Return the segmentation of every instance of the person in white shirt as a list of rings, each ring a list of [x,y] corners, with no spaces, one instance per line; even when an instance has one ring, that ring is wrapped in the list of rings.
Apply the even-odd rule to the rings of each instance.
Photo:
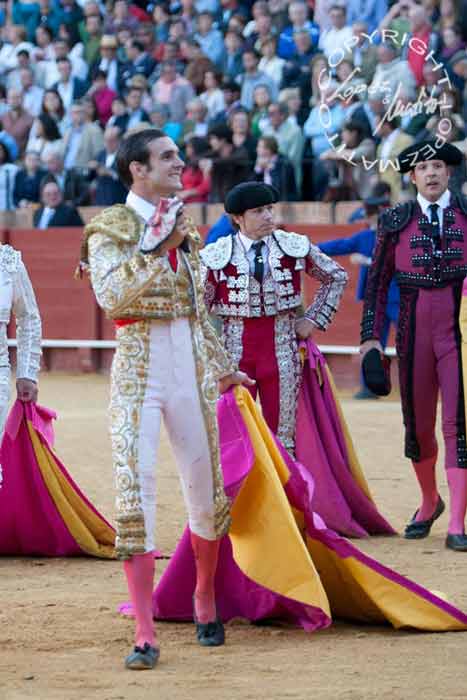
[[[224,94],[220,88],[221,76],[213,71],[206,71],[204,81],[205,91],[201,93],[200,98],[207,107],[208,115],[208,120],[212,120],[216,118],[217,115],[225,110]]]
[[[24,109],[34,117],[38,116],[40,114],[42,107],[42,102],[44,91],[42,88],[34,84],[34,74],[31,68],[25,68],[20,71],[20,79]]]
[[[319,47],[328,58],[334,54],[336,55],[336,60],[338,60],[339,52],[349,50],[347,47],[352,46],[353,32],[351,26],[346,26],[346,8],[335,3],[330,9],[329,15],[331,26],[321,34],[319,42]]]
[[[0,211],[11,211],[15,209],[13,195],[16,175],[19,170],[19,167],[11,162],[10,154],[6,145],[2,142],[0,142]]]

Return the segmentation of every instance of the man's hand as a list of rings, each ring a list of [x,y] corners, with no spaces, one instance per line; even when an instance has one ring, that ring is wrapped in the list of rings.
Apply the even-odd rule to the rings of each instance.
[[[350,262],[355,265],[359,265],[368,267],[371,265],[372,261],[371,257],[366,256],[360,253],[352,253],[350,256]]]
[[[183,211],[177,216],[176,225],[173,232],[159,248],[160,253],[164,254],[170,250],[179,247],[189,232],[190,228],[186,217]]]
[[[375,348],[381,353],[383,353],[383,349],[380,342],[375,339],[371,339],[366,341],[361,345],[360,349],[360,353],[363,358],[370,350]]]
[[[236,385],[242,384],[246,386],[254,386],[256,382],[249,377],[245,372],[237,371],[219,380],[219,392],[222,394],[226,392],[231,386]]]
[[[297,335],[300,339],[305,340],[311,336],[315,328],[314,324],[306,318],[304,318],[297,321],[295,325],[295,330]]]
[[[17,379],[16,383],[17,395],[17,399],[24,402],[36,402],[38,395],[38,389],[37,385],[34,381],[27,379]]]

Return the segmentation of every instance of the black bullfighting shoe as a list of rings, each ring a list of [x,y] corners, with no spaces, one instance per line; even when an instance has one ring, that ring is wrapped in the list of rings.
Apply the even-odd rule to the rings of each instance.
[[[404,537],[407,539],[422,539],[428,536],[432,526],[436,519],[438,519],[445,510],[445,505],[441,497],[439,495],[437,504],[433,514],[429,519],[420,521],[415,521],[418,511],[417,510],[412,519],[405,528]]]
[[[197,640],[201,646],[211,647],[224,645],[225,641],[225,631],[222,623],[217,617],[216,621],[204,624],[199,622],[195,619]]]
[[[159,648],[153,647],[146,642],[143,647],[135,646],[133,652],[126,657],[125,662],[125,668],[132,670],[146,670],[153,669],[159,660],[160,652]]]
[[[452,550],[457,551],[467,551],[467,534],[450,534],[448,533],[445,541],[446,547]]]

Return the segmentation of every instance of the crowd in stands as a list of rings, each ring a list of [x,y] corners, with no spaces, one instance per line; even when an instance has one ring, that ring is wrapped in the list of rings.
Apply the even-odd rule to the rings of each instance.
[[[0,1],[0,211],[43,204],[34,220],[41,229],[50,223],[51,201],[69,208],[68,219],[77,222],[73,207],[88,205],[104,206],[125,201],[126,192],[115,171],[115,155],[122,138],[131,130],[152,124],[175,140],[186,162],[181,197],[187,202],[222,202],[229,188],[245,180],[260,180],[277,186],[282,201],[322,201],[359,200],[367,197],[379,179],[390,185],[392,202],[400,201],[411,188],[393,166],[395,155],[413,142],[441,135],[466,152],[467,0],[401,0],[392,4],[384,0],[159,0],[12,0]],[[465,188],[465,167],[453,173],[452,188]]]

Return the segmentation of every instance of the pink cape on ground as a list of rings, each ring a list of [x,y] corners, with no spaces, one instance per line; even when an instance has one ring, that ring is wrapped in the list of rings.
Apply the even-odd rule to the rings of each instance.
[[[52,449],[54,436],[52,422],[57,414],[39,405],[16,401],[8,417],[2,442],[0,446],[0,462],[3,471],[0,487],[0,555],[65,556],[89,555],[113,559],[115,535],[113,528],[94,507],[75,483]]]
[[[232,528],[222,543],[216,581],[216,598],[220,617],[225,621],[238,617],[253,621],[276,617],[311,631],[326,627],[334,617],[361,623],[385,624],[428,631],[467,630],[467,615],[443,599],[366,555],[352,544],[329,529],[314,509],[314,481],[307,468],[293,461],[271,434],[248,392],[241,387],[222,396],[218,406],[222,461],[226,490],[232,501]],[[168,620],[192,620],[192,598],[195,582],[195,569],[188,529],[184,534],[153,595],[154,617]],[[123,614],[131,614],[131,606],[124,604],[120,609]]]
[[[296,458],[309,471],[314,481],[313,509],[325,520],[327,526],[340,534],[351,537],[365,537],[369,535],[395,534],[394,529],[378,511],[372,498],[362,470],[358,462],[350,435],[346,425],[325,359],[313,341],[310,339],[300,346],[305,357],[297,410],[296,445]]]

